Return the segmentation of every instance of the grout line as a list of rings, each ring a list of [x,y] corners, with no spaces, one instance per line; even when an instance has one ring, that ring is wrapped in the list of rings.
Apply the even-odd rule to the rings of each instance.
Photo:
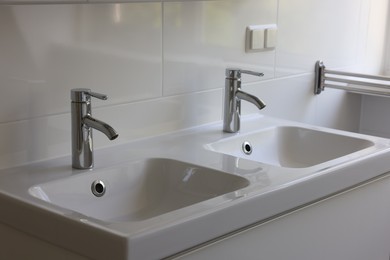
[[[165,65],[164,60],[165,62],[164,41],[165,37],[163,36],[165,35],[164,30],[165,25],[164,21],[165,11],[165,5],[163,1],[161,1],[161,82],[160,87],[161,85],[161,91],[160,96],[163,97],[164,95],[164,89],[165,83],[164,85],[165,79]]]
[[[158,96],[147,98],[140,99],[131,101],[127,101],[109,104],[99,106],[95,106],[93,110],[96,111],[108,108],[108,109],[120,106],[133,105],[134,105],[147,102],[154,102],[166,99],[173,98],[182,98],[186,96],[202,94],[220,91],[223,89],[221,88],[214,88],[212,89],[208,89],[200,91],[191,92],[175,94],[171,95],[163,96]],[[71,110],[57,113],[41,115],[36,116],[29,118],[24,118],[16,120],[0,122],[0,126],[2,125],[18,123],[27,122],[31,120],[43,119],[46,118],[50,117],[70,115]]]
[[[274,73],[273,77],[276,78],[276,68],[277,70],[276,61],[278,47],[279,37],[280,32],[279,34],[280,27],[279,29],[279,18],[280,4],[280,0],[277,0],[276,9],[277,7],[276,14],[276,19],[277,33],[276,44],[274,52]]]
[[[219,88],[206,89],[204,90],[191,92],[187,92],[169,95],[164,95],[152,97],[138,99],[138,100],[118,102],[119,103],[114,103],[97,106],[95,106],[94,111],[107,108],[112,108],[118,106],[122,106],[132,104],[137,104],[147,102],[153,102],[168,98],[172,98],[184,96],[202,94],[210,92],[220,91],[224,88],[219,87]],[[292,78],[303,77],[308,76],[314,74],[314,72],[301,72],[303,73],[287,75],[280,77],[271,78],[259,81],[249,82],[242,85],[244,86],[248,86],[260,84],[266,84],[267,82],[271,82],[281,80],[287,80]],[[41,119],[54,116],[63,116],[69,114],[71,110],[57,113],[36,116],[29,118],[24,118],[16,120],[0,122],[0,127],[1,125],[10,124],[24,122],[29,122],[27,121]]]

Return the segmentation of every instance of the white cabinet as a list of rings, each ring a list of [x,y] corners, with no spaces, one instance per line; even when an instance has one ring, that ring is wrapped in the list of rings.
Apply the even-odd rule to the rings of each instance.
[[[180,260],[202,260],[206,259],[221,260],[237,259],[244,260],[258,259],[271,260],[368,260],[388,260],[390,249],[390,178],[387,177],[320,202],[241,232],[173,259]]]
[[[88,259],[75,253],[69,251],[62,248],[41,240],[34,237],[26,234],[8,226],[0,223],[0,259],[8,260],[33,259],[42,260],[46,259],[65,260],[88,260]]]

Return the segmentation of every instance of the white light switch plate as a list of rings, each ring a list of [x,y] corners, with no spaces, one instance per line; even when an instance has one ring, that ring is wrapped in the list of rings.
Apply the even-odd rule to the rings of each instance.
[[[265,40],[264,47],[268,49],[273,48],[277,47],[276,46],[277,33],[277,29],[276,27],[274,28],[267,28],[265,31]]]
[[[250,31],[250,38],[249,43],[251,51],[252,50],[256,50],[263,49],[265,45],[265,30],[263,29],[256,29]]]
[[[245,51],[248,53],[268,51],[274,50],[276,46],[277,32],[277,28],[276,24],[269,24],[267,25],[251,25],[246,28]]]

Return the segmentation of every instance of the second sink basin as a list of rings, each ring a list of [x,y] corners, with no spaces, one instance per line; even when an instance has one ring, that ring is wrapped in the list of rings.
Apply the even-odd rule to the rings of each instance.
[[[242,177],[170,159],[152,158],[98,171],[85,172],[71,177],[34,186],[29,189],[29,193],[35,197],[64,208],[72,210],[90,217],[106,221],[116,222],[129,221],[141,221],[209,199],[249,186],[249,181]]]
[[[224,139],[206,146],[209,150],[255,161],[281,167],[292,168],[301,168],[310,167],[328,161],[356,152],[374,145],[371,141],[339,134],[311,129],[292,126],[279,126],[252,133],[246,134]]]

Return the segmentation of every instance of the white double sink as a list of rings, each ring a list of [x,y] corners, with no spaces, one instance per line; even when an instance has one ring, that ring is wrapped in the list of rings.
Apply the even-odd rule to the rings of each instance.
[[[96,151],[96,169],[89,171],[72,170],[68,157],[0,171],[0,204],[5,208],[0,215],[0,221],[38,238],[92,259],[161,259],[245,227],[376,178],[390,171],[390,141],[385,139],[318,127],[256,115],[242,119],[242,131],[237,134],[222,133],[220,123],[205,126]]]

